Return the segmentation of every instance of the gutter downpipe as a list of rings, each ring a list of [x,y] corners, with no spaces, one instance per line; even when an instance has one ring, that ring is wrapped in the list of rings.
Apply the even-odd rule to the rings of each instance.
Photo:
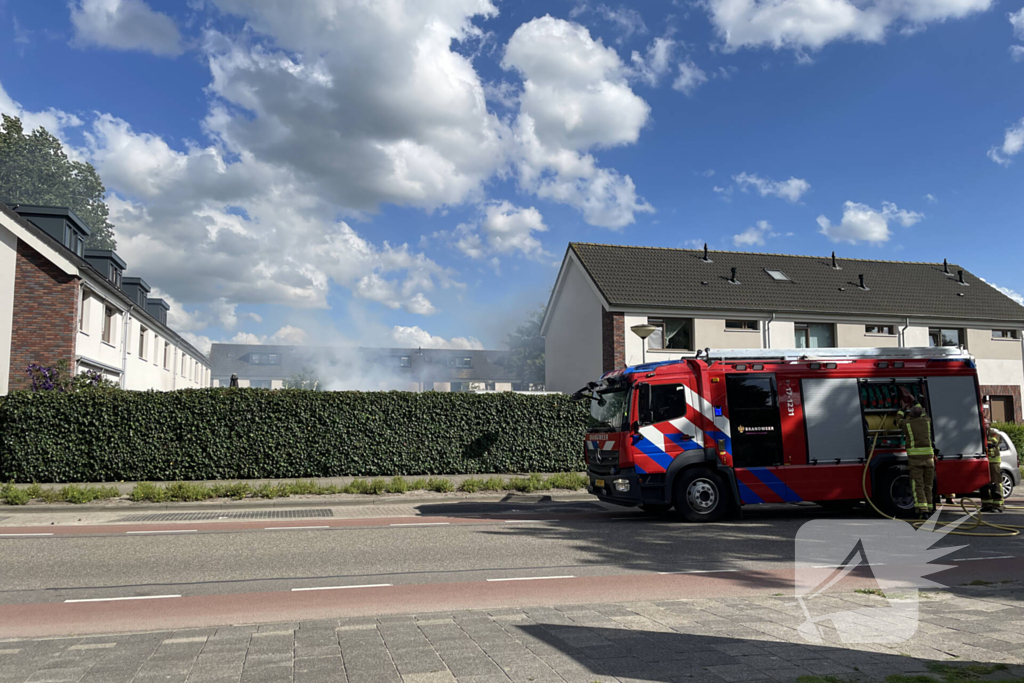
[[[909,326],[909,317],[907,317],[905,326],[901,329],[899,342],[902,349],[907,347],[905,339],[905,334]]]
[[[766,321],[766,348],[771,348],[771,325],[774,321],[776,317],[776,313],[773,312],[770,319]]]
[[[125,318],[122,339],[122,363],[121,386],[122,391],[126,389],[127,369],[127,351],[128,339],[130,328],[132,306],[130,304],[125,313]]]

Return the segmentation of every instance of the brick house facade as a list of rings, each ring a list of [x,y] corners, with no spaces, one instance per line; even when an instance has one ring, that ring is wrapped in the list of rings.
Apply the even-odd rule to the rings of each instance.
[[[13,209],[0,202],[0,394],[32,388],[27,369],[32,363],[51,368],[64,361],[71,373],[96,372],[126,390],[168,390],[210,386],[210,363],[204,354],[166,325],[167,302],[147,296],[151,288],[140,278],[121,278],[126,263],[112,251],[85,249],[84,240],[91,231],[72,210],[62,207],[18,205]]]
[[[602,337],[603,373],[625,366],[625,338],[624,317],[623,313],[614,313],[603,309],[602,314]]]
[[[66,360],[70,368],[74,368],[77,313],[79,306],[79,293],[78,278],[68,275],[26,243],[19,240],[17,246],[14,297],[14,315],[12,319],[12,334],[9,389],[28,389],[31,385],[26,369],[30,363],[52,366],[61,360]]]
[[[989,397],[991,401],[1001,400],[1005,403],[1007,399],[1012,403],[1013,421],[1019,423],[1024,422],[1024,414],[1022,414],[1021,395],[1021,387],[1018,385],[981,385],[980,388],[982,395]],[[991,406],[988,411],[991,420]]]

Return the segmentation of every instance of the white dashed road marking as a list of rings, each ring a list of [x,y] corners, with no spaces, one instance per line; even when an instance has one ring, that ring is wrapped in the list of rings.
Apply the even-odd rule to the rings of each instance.
[[[117,601],[142,600],[155,599],[181,598],[181,595],[158,595],[156,596],[137,596],[123,597],[103,598],[81,599],[71,599],[63,601],[66,603],[87,603],[94,602]]]
[[[364,585],[333,586],[323,587],[312,587],[294,588],[290,590],[294,592],[328,590],[353,589],[358,588],[388,587],[392,587],[392,584],[368,584]]]

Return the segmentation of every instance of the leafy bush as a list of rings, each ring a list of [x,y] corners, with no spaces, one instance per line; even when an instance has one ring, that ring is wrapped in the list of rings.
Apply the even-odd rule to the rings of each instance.
[[[430,477],[426,483],[426,489],[432,491],[441,493],[452,492],[455,490],[455,484],[449,479]]]
[[[401,476],[395,476],[389,481],[386,491],[389,493],[406,493],[409,489],[409,485]]]
[[[1020,424],[1003,422],[997,422],[992,426],[1006,433],[1016,448],[1019,456],[1024,457],[1024,424]]]
[[[216,388],[167,392],[92,391],[80,392],[13,392],[0,403],[0,480],[72,483],[94,481],[173,481],[344,476],[385,477],[420,475],[506,473],[537,471],[581,471],[586,414],[583,406],[562,395],[529,396],[510,393],[482,394],[451,393],[270,391]]]
[[[28,503],[31,498],[26,490],[16,487],[11,483],[0,486],[0,497],[4,498],[8,505],[24,505]]]
[[[503,479],[499,477],[490,477],[482,482],[480,489],[487,491],[501,491],[505,489],[505,484]]]
[[[59,493],[60,498],[66,502],[76,504],[82,504],[98,500],[119,497],[121,492],[115,487],[81,487],[73,485],[69,485],[62,488]]]
[[[461,483],[458,490],[468,493],[473,493],[480,490],[484,482],[482,479],[474,478],[468,478]]]
[[[534,473],[527,477],[517,477],[509,478],[505,487],[510,490],[521,492],[531,492],[539,490],[547,490],[552,487],[545,479],[538,474]]]

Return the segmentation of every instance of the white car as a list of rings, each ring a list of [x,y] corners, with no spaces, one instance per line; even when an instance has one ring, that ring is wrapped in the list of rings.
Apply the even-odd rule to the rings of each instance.
[[[1012,494],[1014,487],[1020,485],[1021,477],[1017,451],[1013,443],[1006,433],[997,429],[993,429],[1000,436],[1000,445],[1002,477],[1002,491],[1004,499],[1008,498]]]

